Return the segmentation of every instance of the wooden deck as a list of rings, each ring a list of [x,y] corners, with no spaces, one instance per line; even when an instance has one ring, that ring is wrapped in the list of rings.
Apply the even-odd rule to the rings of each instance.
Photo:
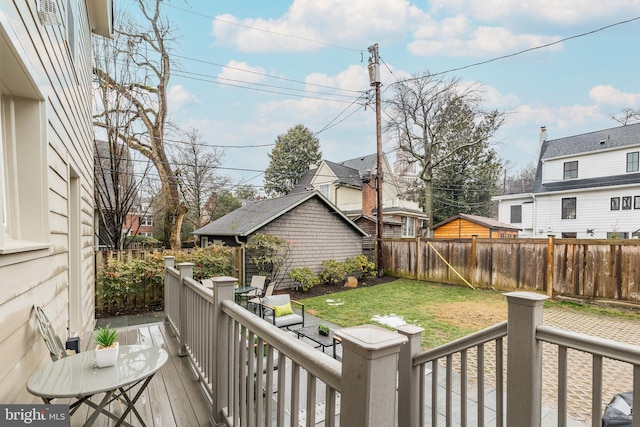
[[[189,427],[196,426],[211,426],[210,419],[211,407],[209,401],[195,377],[187,359],[178,356],[178,344],[175,338],[171,334],[169,328],[162,323],[153,323],[122,328],[118,328],[120,345],[131,344],[141,344],[158,346],[167,350],[170,357],[165,366],[154,376],[149,385],[137,402],[136,406],[147,426]],[[70,426],[81,426],[89,416],[88,405],[83,405],[71,418]],[[101,414],[94,425],[104,427],[115,425],[115,421]],[[115,402],[110,405],[110,411],[117,414],[122,414],[123,408],[119,402]],[[135,415],[129,414],[126,421],[135,426],[141,425]],[[91,344],[88,337],[81,341],[85,350]],[[97,396],[92,399],[97,402],[101,396]]]

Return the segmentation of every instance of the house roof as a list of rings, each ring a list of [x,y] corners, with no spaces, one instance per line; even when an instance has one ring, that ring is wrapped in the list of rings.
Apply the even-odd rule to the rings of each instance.
[[[376,216],[366,215],[360,215],[352,219],[355,222],[362,218],[363,219],[369,221],[373,223],[377,223],[377,218]],[[402,221],[391,218],[384,218],[383,224],[386,225],[395,225],[400,226],[402,225]]]
[[[268,199],[250,203],[194,231],[194,235],[233,236],[247,236],[251,234],[310,199],[316,198],[323,203],[332,211],[340,216],[362,235],[367,236],[367,233],[359,227],[316,190],[311,192],[297,193],[273,199]]]
[[[597,151],[636,145],[640,145],[640,123],[628,125],[582,134],[547,141],[543,143],[541,158],[544,160],[552,158],[592,152]]]
[[[640,174],[628,174],[616,176],[602,177],[591,179],[577,179],[558,182],[542,183],[542,164],[544,160],[575,155],[631,146],[640,146],[640,123],[638,123],[568,137],[545,141],[541,146],[538,166],[534,183],[533,193],[559,191],[640,183]]]
[[[464,219],[469,221],[492,229],[513,230],[520,230],[520,228],[514,226],[509,224],[503,223],[494,219],[480,216],[464,214],[463,213],[451,217],[437,224],[432,227],[434,229],[458,219]]]

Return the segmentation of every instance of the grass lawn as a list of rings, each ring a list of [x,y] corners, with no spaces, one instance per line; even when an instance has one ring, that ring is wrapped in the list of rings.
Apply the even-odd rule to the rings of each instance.
[[[428,283],[404,279],[399,279],[392,282],[369,287],[359,288],[311,298],[303,299],[306,312],[344,327],[376,323],[372,318],[382,316],[382,326],[388,326],[387,320],[392,321],[397,318],[424,328],[422,343],[423,349],[433,348],[507,319],[507,306],[506,299],[501,291],[471,289],[467,287]],[[594,306],[563,302],[547,301],[546,306],[560,306],[568,310],[585,310],[601,315],[638,318],[638,314],[616,309],[611,309]]]

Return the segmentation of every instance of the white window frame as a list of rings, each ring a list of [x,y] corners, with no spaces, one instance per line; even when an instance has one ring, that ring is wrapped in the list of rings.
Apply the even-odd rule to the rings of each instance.
[[[413,217],[403,216],[402,219],[402,225],[401,236],[404,238],[410,238],[415,237],[415,218]]]
[[[330,199],[330,194],[329,196],[330,190],[330,184],[323,184],[319,185],[319,193],[323,195],[325,198]]]
[[[45,98],[35,82],[34,77],[36,73],[28,60],[28,56],[21,46],[16,35],[0,25],[0,41],[3,52],[9,52],[1,59],[9,65],[2,70],[21,70],[24,74],[19,76],[0,73],[0,211],[2,228],[0,230],[0,266],[14,259],[4,257],[9,254],[48,249],[50,245],[48,195],[47,126]],[[40,256],[34,251],[32,256]]]

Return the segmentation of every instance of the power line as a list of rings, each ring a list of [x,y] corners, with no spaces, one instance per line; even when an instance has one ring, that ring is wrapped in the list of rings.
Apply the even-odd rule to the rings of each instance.
[[[176,54],[172,54],[171,56],[192,61],[234,70],[244,72],[261,76],[304,85],[336,90],[340,91],[356,93],[362,93],[363,91],[342,88],[312,83],[293,79],[280,76],[273,75],[252,70],[245,69],[217,63],[205,60],[180,55]]]

